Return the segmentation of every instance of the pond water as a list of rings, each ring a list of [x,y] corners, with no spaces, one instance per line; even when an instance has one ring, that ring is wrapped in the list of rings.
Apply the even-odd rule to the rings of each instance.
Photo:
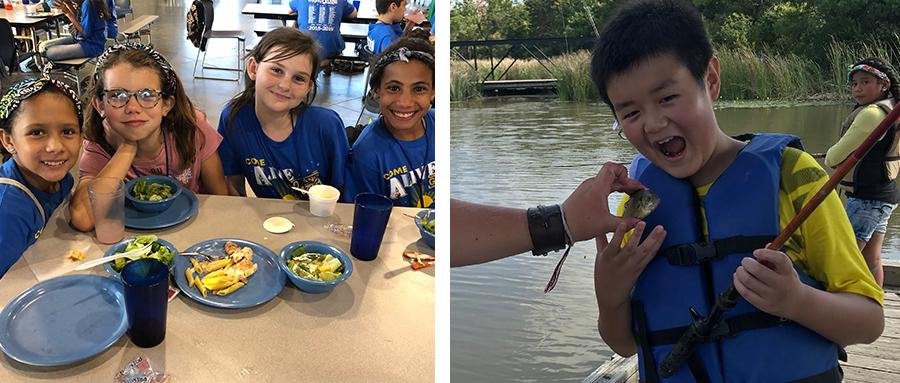
[[[572,249],[556,288],[546,295],[543,289],[562,253],[552,253],[545,257],[534,257],[527,253],[487,264],[451,269],[450,295],[451,327],[451,381],[458,382],[536,382],[558,381],[579,382],[613,354],[597,333],[597,310],[593,287],[593,266],[596,248],[593,242],[581,242]],[[595,175],[605,161],[629,163],[637,152],[611,129],[614,118],[603,103],[575,103],[552,100],[496,98],[467,103],[455,103],[451,108],[451,197],[466,201],[518,208],[560,203],[585,179]],[[751,132],[791,133],[800,136],[808,152],[823,152],[838,140],[840,124],[853,107],[832,105],[779,108],[717,109],[716,114],[720,127],[730,135]],[[884,258],[900,259],[900,230],[889,229],[884,244]],[[900,214],[893,214],[889,228],[900,228]],[[622,197],[614,193],[607,202],[613,210]]]

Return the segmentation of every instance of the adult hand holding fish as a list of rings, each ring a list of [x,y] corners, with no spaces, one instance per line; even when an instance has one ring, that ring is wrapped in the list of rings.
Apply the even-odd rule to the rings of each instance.
[[[607,162],[596,175],[582,182],[562,205],[540,206],[529,210],[485,205],[451,199],[451,267],[455,267],[488,262],[529,251],[540,255],[552,250],[560,250],[575,242],[591,239],[613,231],[622,223],[630,230],[640,221],[636,218],[617,217],[609,212],[608,197],[612,192],[632,192],[644,187],[639,182],[627,177],[627,168],[620,164]]]

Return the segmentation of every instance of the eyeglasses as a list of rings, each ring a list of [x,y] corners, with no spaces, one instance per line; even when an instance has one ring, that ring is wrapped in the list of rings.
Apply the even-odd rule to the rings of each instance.
[[[102,93],[109,105],[115,108],[121,108],[127,105],[131,98],[134,97],[140,106],[147,109],[155,107],[158,103],[161,97],[168,95],[164,92],[152,89],[144,89],[134,92],[130,92],[121,88],[106,89]]]

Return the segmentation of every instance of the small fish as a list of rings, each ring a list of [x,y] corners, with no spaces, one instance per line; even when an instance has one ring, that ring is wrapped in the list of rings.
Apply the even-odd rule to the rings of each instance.
[[[630,193],[629,194],[629,198],[625,203],[624,208],[623,217],[634,217],[639,219],[643,219],[653,211],[659,205],[660,201],[658,196],[648,188],[643,188]]]

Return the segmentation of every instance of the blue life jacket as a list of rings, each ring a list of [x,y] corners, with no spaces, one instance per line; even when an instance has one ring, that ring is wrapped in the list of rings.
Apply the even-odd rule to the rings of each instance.
[[[702,315],[709,313],[716,296],[732,283],[733,275],[743,258],[752,256],[752,251],[764,247],[780,233],[778,201],[782,153],[788,143],[800,147],[798,136],[761,134],[751,140],[710,188],[703,201],[710,240],[704,243],[696,190],[687,180],[674,178],[642,156],[637,156],[631,165],[630,174],[657,194],[662,202],[645,220],[649,229],[661,224],[667,231],[661,250],[640,275],[632,291],[633,329],[638,347],[641,382],[787,382],[801,380],[805,382],[840,382],[841,374],[838,364],[838,346],[815,332],[794,322],[762,312],[741,298],[734,309],[724,314],[720,325],[716,326],[707,342],[699,346],[692,357],[667,380],[657,375],[657,367],[692,322],[688,308],[693,307]],[[821,285],[798,270],[802,282],[821,289]]]

